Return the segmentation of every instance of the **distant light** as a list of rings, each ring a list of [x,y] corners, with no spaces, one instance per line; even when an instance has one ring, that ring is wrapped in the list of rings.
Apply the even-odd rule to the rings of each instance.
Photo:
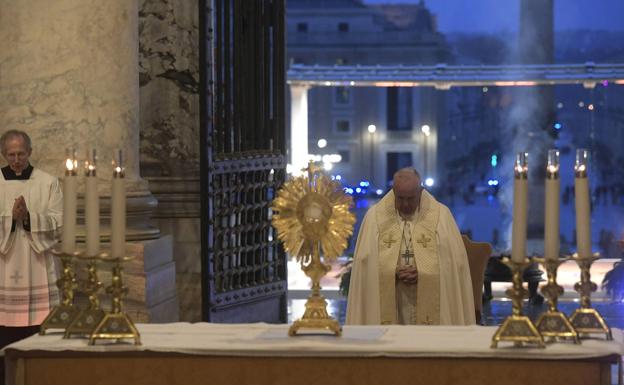
[[[583,108],[585,105],[583,101],[580,101],[578,104],[579,107]]]
[[[340,176],[339,174],[335,176],[336,181],[337,180],[341,180],[342,179],[341,174]]]
[[[329,162],[325,162],[323,168],[324,166],[324,169],[328,171],[332,169],[333,168],[333,164]]]
[[[376,132],[376,126],[372,124],[367,127],[368,131],[368,132],[372,134]]]
[[[317,143],[318,147],[321,148],[325,148],[327,145],[327,140],[325,139],[319,139]]]
[[[346,188],[344,189],[347,194],[351,194],[351,196],[354,192],[352,188]]]
[[[491,165],[492,167],[496,167],[497,166],[498,158],[497,160],[497,155],[495,154],[494,153],[491,157]]]
[[[428,178],[426,178],[425,183],[426,186],[430,187],[434,185],[434,179],[430,177]]]
[[[558,122],[556,122],[553,127],[557,130],[560,130],[562,128],[562,124]]]
[[[350,81],[350,85],[353,86],[355,85],[355,82],[354,81]]]
[[[331,82],[327,81],[325,83],[326,86],[331,86]]]
[[[366,187],[370,186],[370,182],[366,181],[362,181],[358,184],[362,187]]]
[[[359,187],[358,187],[355,189],[356,193],[359,193],[357,194],[361,193],[362,189]]]
[[[588,106],[588,110],[592,111],[594,110],[594,106],[593,104],[589,104]]]
[[[331,180],[335,180],[335,176],[333,175],[331,175]]]
[[[482,89],[483,93],[487,93],[488,91],[488,87],[483,87]]]
[[[497,186],[499,183],[499,181],[495,179],[492,179],[488,180],[488,185],[491,186]]]
[[[377,189],[376,192],[376,193],[378,196],[383,194],[383,191],[381,189]]]
[[[557,107],[558,109],[562,109],[564,105],[562,104],[564,103],[561,102],[557,103]]]
[[[421,130],[425,136],[429,136],[431,131],[430,126],[425,124],[421,128]]]
[[[608,80],[604,80],[602,83],[603,86],[606,87],[610,84],[609,83]]]

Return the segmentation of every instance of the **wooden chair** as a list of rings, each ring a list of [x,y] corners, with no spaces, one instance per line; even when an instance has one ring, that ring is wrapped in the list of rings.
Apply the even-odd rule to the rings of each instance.
[[[476,323],[481,324],[482,304],[482,298],[484,283],[484,276],[487,265],[492,252],[492,246],[486,242],[473,242],[465,235],[461,235],[467,252],[473,291],[475,310]]]

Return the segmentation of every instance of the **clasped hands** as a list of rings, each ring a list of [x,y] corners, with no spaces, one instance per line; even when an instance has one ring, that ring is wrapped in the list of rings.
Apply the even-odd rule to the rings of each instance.
[[[416,266],[410,265],[405,265],[397,268],[396,273],[396,277],[401,281],[406,284],[412,285],[417,284],[418,280],[418,271]]]
[[[25,221],[29,219],[28,210],[23,196],[19,196],[19,197],[15,199],[14,205],[12,210],[13,220],[20,220]]]

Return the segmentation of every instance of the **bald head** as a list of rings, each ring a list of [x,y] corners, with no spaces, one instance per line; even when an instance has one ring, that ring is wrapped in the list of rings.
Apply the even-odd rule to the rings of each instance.
[[[420,176],[418,172],[413,168],[409,167],[398,170],[394,175],[393,180],[393,190],[395,198],[395,207],[402,217],[411,217],[419,207],[422,190]]]

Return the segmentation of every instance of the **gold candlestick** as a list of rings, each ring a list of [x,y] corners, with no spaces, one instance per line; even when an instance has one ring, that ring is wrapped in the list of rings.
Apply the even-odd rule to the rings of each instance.
[[[122,311],[122,297],[128,293],[128,287],[123,286],[122,275],[122,263],[134,259],[134,257],[109,258],[106,253],[100,254],[102,260],[112,264],[112,280],[111,285],[106,288],[106,292],[111,295],[111,301],[112,307],[110,312],[105,312],[104,316],[94,329],[89,338],[89,345],[94,345],[96,340],[100,339],[107,340],[113,339],[118,341],[123,339],[130,338],[134,339],[135,345],[140,345],[140,334],[132,321],[127,314]]]
[[[102,285],[97,276],[97,257],[89,257],[81,256],[81,259],[87,260],[87,268],[88,276],[86,281],[80,282],[79,286],[79,290],[87,295],[89,300],[89,304],[88,308],[80,311],[71,324],[67,327],[64,338],[70,338],[73,334],[86,335],[90,335],[103,318],[105,313],[100,307],[100,303],[98,297],[98,292]]]
[[[613,339],[611,330],[597,310],[591,307],[591,293],[597,290],[597,285],[591,281],[590,268],[594,261],[600,258],[597,253],[589,257],[582,257],[577,254],[573,255],[572,259],[576,261],[581,271],[581,280],[575,284],[575,290],[580,294],[581,300],[581,307],[576,310],[570,318],[570,322],[582,338],[586,337],[591,334],[605,334],[607,340]]]
[[[556,259],[535,258],[533,259],[546,268],[548,281],[546,285],[540,289],[548,301],[549,309],[541,315],[536,323],[536,327],[543,337],[549,337],[549,342],[553,342],[560,338],[562,339],[571,338],[576,344],[580,343],[578,334],[566,316],[557,309],[558,297],[562,295],[564,291],[562,287],[557,284],[557,270],[560,265],[569,259]]]
[[[522,283],[523,272],[531,263],[527,257],[521,262],[516,262],[506,257],[502,259],[502,263],[509,267],[512,273],[512,288],[508,289],[506,293],[512,300],[512,315],[508,316],[503,323],[497,330],[492,339],[491,348],[498,348],[498,342],[504,341],[513,342],[515,347],[519,347],[525,344],[536,344],[541,348],[545,347],[543,338],[531,320],[526,316],[522,315],[522,303],[523,299],[528,297],[528,291],[523,288]]]
[[[79,313],[79,309],[73,305],[74,291],[77,286],[75,274],[73,266],[73,258],[81,254],[78,252],[71,254],[52,250],[53,255],[60,257],[62,268],[61,278],[57,279],[56,284],[61,294],[62,299],[60,304],[53,307],[48,315],[41,324],[39,334],[44,336],[47,329],[66,329]]]

